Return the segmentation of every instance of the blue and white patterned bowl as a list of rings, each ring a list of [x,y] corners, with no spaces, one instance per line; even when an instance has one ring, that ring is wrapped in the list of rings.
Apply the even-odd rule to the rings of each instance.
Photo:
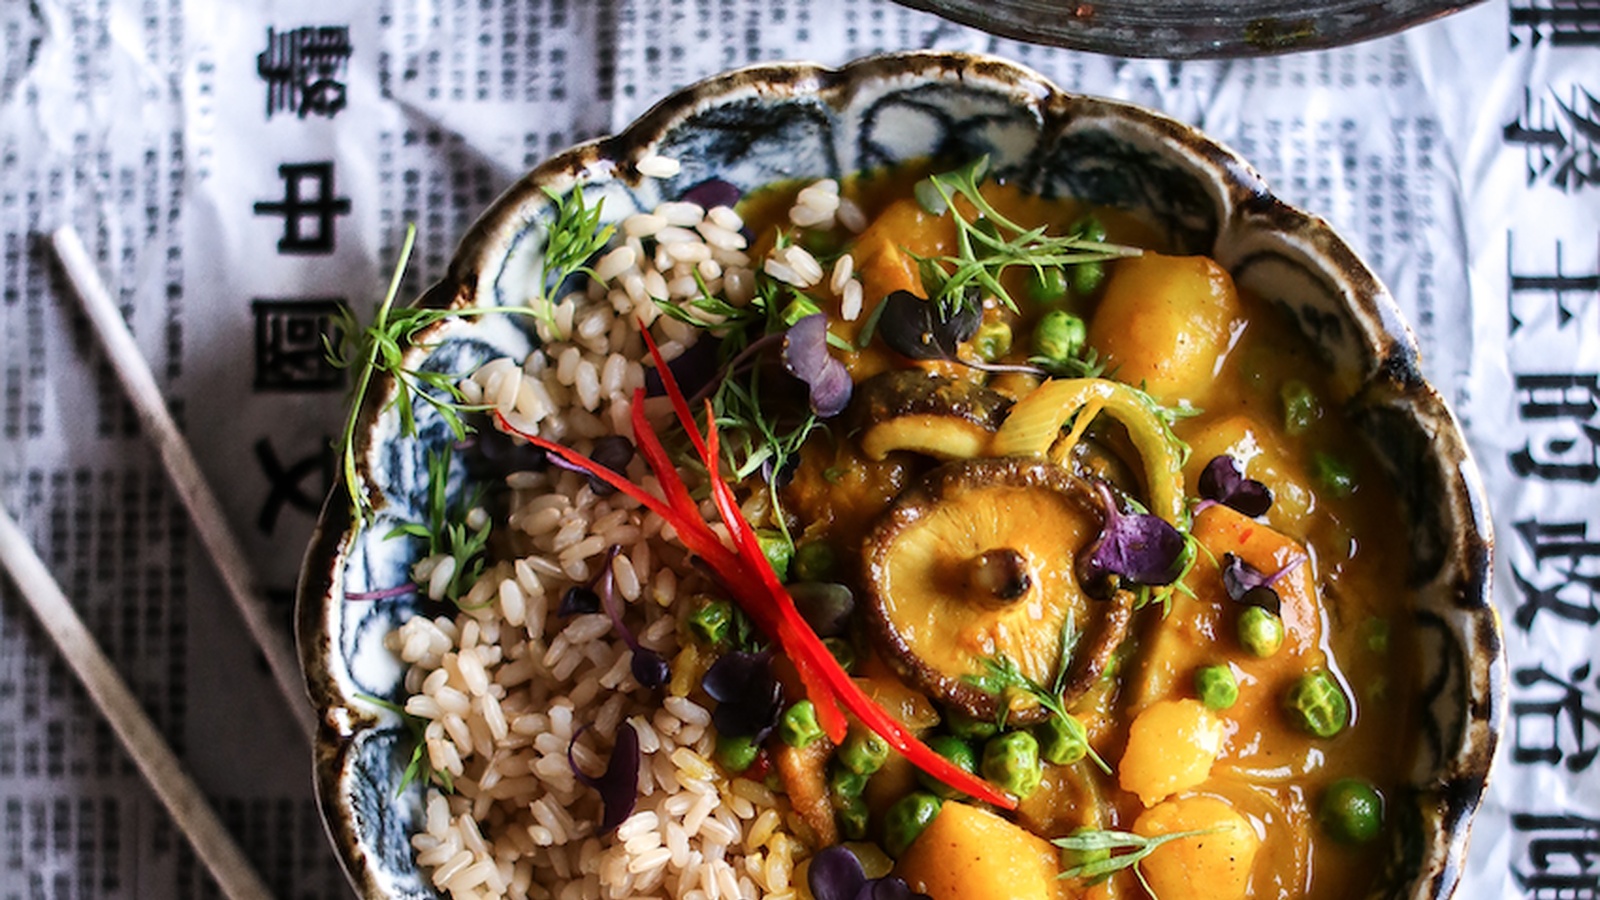
[[[747,189],[784,179],[830,177],[931,156],[962,160],[989,153],[997,172],[1035,192],[1142,210],[1162,225],[1176,251],[1210,254],[1228,268],[1241,286],[1288,307],[1335,368],[1356,419],[1383,456],[1406,503],[1406,536],[1417,551],[1411,579],[1421,601],[1414,613],[1423,640],[1424,740],[1400,814],[1386,897],[1448,897],[1459,879],[1471,818],[1485,786],[1504,703],[1504,659],[1490,597],[1490,531],[1477,474],[1451,413],[1420,375],[1415,344],[1385,287],[1323,221],[1280,203],[1240,157],[1180,123],[1129,105],[1065,94],[1030,70],[987,56],[917,53],[870,58],[836,70],[797,63],[743,69],[693,85],[666,99],[619,135],[575,147],[534,169],[490,208],[465,237],[446,278],[418,300],[423,304],[521,304],[538,274],[552,207],[543,189],[566,192],[580,179],[611,221],[653,206],[712,176]],[[368,898],[424,898],[438,896],[414,861],[408,839],[421,825],[421,789],[397,793],[411,738],[400,720],[361,697],[402,700],[402,665],[383,645],[384,636],[422,605],[414,596],[352,603],[343,596],[406,582],[414,543],[382,539],[394,523],[423,520],[427,453],[451,445],[444,424],[424,415],[418,437],[402,438],[392,409],[393,383],[379,383],[360,415],[358,478],[380,512],[377,525],[354,532],[342,486],[330,498],[307,556],[299,590],[298,633],[307,683],[321,720],[315,772],[327,825],[354,885]],[[534,340],[507,316],[448,320],[424,334],[432,354],[413,348],[411,364],[456,373],[493,354],[526,355]],[[681,160],[682,173],[664,180],[640,177],[635,164],[653,153]]]

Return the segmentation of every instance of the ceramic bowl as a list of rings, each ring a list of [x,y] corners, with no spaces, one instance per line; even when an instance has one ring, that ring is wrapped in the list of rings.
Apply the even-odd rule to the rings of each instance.
[[[1392,896],[1440,898],[1450,895],[1460,876],[1470,821],[1485,784],[1503,706],[1503,655],[1489,599],[1491,535],[1477,474],[1452,414],[1420,375],[1416,346],[1387,290],[1326,223],[1278,201],[1243,159],[1181,123],[1129,105],[1065,94],[1031,71],[989,56],[919,53],[871,58],[837,69],[799,64],[753,67],[710,79],[673,94],[619,135],[574,147],[531,171],[489,209],[465,237],[446,277],[418,303],[522,303],[540,261],[551,210],[544,189],[565,192],[581,177],[588,198],[604,197],[605,217],[619,220],[714,176],[746,189],[783,179],[829,177],[931,156],[962,160],[989,153],[997,172],[1035,192],[1142,210],[1162,227],[1176,251],[1210,254],[1228,268],[1241,286],[1288,308],[1340,376],[1358,421],[1391,469],[1405,501],[1407,537],[1416,550],[1411,579],[1420,600],[1414,613],[1423,645],[1423,745],[1400,814],[1388,883]],[[400,438],[391,384],[378,384],[360,415],[358,478],[379,509],[375,526],[353,531],[343,488],[331,496],[308,554],[299,590],[298,631],[307,683],[322,722],[316,747],[316,780],[329,831],[356,888],[370,899],[436,897],[407,840],[421,825],[421,791],[397,793],[411,740],[402,722],[361,697],[402,699],[402,663],[384,647],[384,636],[420,607],[414,595],[358,603],[343,596],[407,582],[416,542],[383,540],[394,523],[424,520],[426,453],[452,440],[443,422],[423,416],[418,436]],[[534,340],[507,316],[447,320],[426,333],[430,355],[413,347],[411,363],[456,373],[493,354],[526,355]],[[681,160],[681,173],[662,180],[640,177],[635,164],[651,154]]]
[[[1017,40],[1131,57],[1186,59],[1252,57],[1336,47],[1386,35],[1474,5],[1482,0],[1260,0],[1246,4],[1231,0],[1078,0],[897,0],[905,6],[933,12],[957,22]]]

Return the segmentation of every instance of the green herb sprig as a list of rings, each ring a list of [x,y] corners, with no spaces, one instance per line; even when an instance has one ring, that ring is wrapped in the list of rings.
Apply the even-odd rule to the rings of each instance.
[[[336,316],[336,340],[325,340],[326,357],[333,366],[357,372],[349,410],[336,448],[357,529],[371,523],[376,512],[358,477],[356,437],[360,413],[372,385],[379,375],[389,375],[397,386],[392,404],[398,409],[401,436],[415,436],[418,403],[432,408],[460,441],[473,429],[464,416],[487,407],[469,404],[457,384],[462,375],[405,366],[405,350],[423,330],[443,320],[494,314],[533,316],[554,328],[557,301],[553,296],[567,279],[578,273],[592,274],[587,262],[609,242],[615,227],[600,224],[602,201],[589,207],[579,184],[564,196],[544,188],[554,207],[537,296],[527,305],[513,306],[430,308],[394,308],[415,244],[416,228],[409,225],[386,292],[369,325],[363,326],[349,306],[342,306]]]
[[[1007,268],[1027,265],[1043,277],[1044,270],[1139,255],[1143,252],[1138,248],[1087,239],[1079,235],[1050,236],[1044,227],[1024,228],[1003,215],[983,196],[980,186],[989,169],[989,157],[982,156],[965,166],[927,178],[916,186],[916,198],[931,215],[942,215],[948,210],[957,227],[957,253],[953,256],[918,258],[923,284],[947,313],[978,302],[980,294],[993,296],[1013,311],[1021,310],[999,279]],[[979,216],[970,222],[956,207],[955,198],[963,198],[977,210]]]
[[[744,480],[768,465],[775,473],[790,463],[813,431],[823,423],[810,411],[793,421],[781,421],[772,411],[782,406],[763,402],[763,371],[759,360],[748,359],[761,349],[757,344],[772,342],[800,317],[818,311],[813,302],[797,289],[755,269],[754,295],[745,306],[736,306],[711,293],[705,281],[696,274],[699,296],[678,302],[657,300],[664,313],[721,339],[720,356],[722,371],[710,396],[712,411],[722,439],[724,457],[736,480]],[[787,541],[793,542],[782,509],[776,478],[767,480],[773,520]],[[840,340],[829,334],[829,343],[837,346]]]
[[[470,511],[482,503],[483,490],[480,485],[465,503],[451,509],[447,494],[452,453],[447,448],[428,453],[428,503],[426,523],[404,523],[393,528],[386,537],[409,536],[427,541],[427,557],[446,555],[455,561],[454,571],[444,591],[445,598],[458,604],[462,596],[475,584],[486,565],[486,548],[493,522],[485,515],[483,523],[474,529],[467,521]]]
[[[1004,653],[983,660],[985,671],[982,675],[966,676],[965,680],[991,693],[1002,694],[1008,690],[1019,690],[1029,695],[1052,716],[1058,719],[1069,733],[1083,741],[1089,759],[1105,774],[1112,774],[1110,767],[1087,740],[1087,734],[1081,722],[1066,709],[1063,698],[1073,652],[1080,637],[1070,613],[1060,629],[1058,659],[1055,677],[1049,685],[1043,684],[1022,673],[1016,662]],[[996,722],[997,727],[1004,729],[1009,710],[1006,703],[1000,702]]]
[[[359,698],[395,714],[400,717],[413,739],[413,748],[395,793],[396,798],[401,796],[410,784],[418,781],[436,786],[446,793],[454,793],[453,778],[448,771],[434,769],[426,751],[426,720],[387,700],[363,693],[357,693]]]
[[[1094,859],[1063,870],[1058,877],[1065,878],[1097,879],[1131,867],[1139,881],[1153,899],[1157,895],[1145,879],[1138,865],[1162,845],[1180,839],[1201,836],[1218,832],[1220,827],[1171,833],[1148,837],[1124,831],[1099,829],[1086,830],[1067,836],[1054,839],[1050,842],[1061,849],[1081,853],[1110,852],[1110,856]],[[1115,851],[1130,850],[1124,854]]]

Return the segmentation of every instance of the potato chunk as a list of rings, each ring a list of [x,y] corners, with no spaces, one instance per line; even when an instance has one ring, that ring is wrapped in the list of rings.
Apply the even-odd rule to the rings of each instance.
[[[1176,257],[1148,252],[1139,257],[1118,261],[1088,331],[1088,343],[1102,354],[1109,370],[1119,381],[1144,386],[1149,393],[1164,404],[1187,400],[1203,408],[1217,381],[1215,375],[1245,324],[1244,312],[1230,274],[1207,257]]]
[[[1148,837],[1190,831],[1203,831],[1209,833],[1173,840],[1157,848],[1141,863],[1142,871],[1156,895],[1165,900],[1233,900],[1247,896],[1253,862],[1260,847],[1260,838],[1248,820],[1224,801],[1206,796],[1191,796],[1168,801],[1146,811],[1134,823],[1133,832]]]
[[[1153,806],[1174,793],[1192,788],[1204,782],[1222,747],[1225,731],[1222,721],[1197,699],[1162,700],[1144,709],[1131,724],[1126,749],[1118,767],[1119,784],[1124,790],[1137,794],[1146,807]]]
[[[1044,839],[992,813],[958,802],[946,802],[934,819],[900,859],[897,870],[913,890],[929,895],[934,900],[1059,900],[1072,895],[1070,887],[1059,879],[1058,851]]]

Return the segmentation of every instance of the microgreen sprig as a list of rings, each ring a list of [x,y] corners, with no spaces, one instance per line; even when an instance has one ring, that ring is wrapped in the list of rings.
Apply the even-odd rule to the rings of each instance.
[[[1130,867],[1152,898],[1156,896],[1139,867],[1139,863],[1164,844],[1181,839],[1201,836],[1218,832],[1220,828],[1176,832],[1148,837],[1125,831],[1098,829],[1083,830],[1071,835],[1054,839],[1050,842],[1061,849],[1081,853],[1095,853],[1106,852],[1112,854],[1064,869],[1058,878],[1096,879]],[[1120,850],[1131,850],[1126,853],[1115,853]]]
[[[554,205],[555,215],[550,227],[541,273],[541,295],[537,315],[552,326],[555,320],[556,293],[571,276],[581,273],[594,276],[588,262],[608,244],[615,230],[615,225],[601,225],[603,198],[592,206],[586,204],[581,184],[576,184],[565,196],[548,187],[541,188]]]
[[[1025,265],[1043,276],[1045,270],[1142,254],[1138,248],[1091,240],[1078,235],[1050,236],[1044,227],[1024,228],[1003,215],[983,195],[980,186],[989,169],[989,157],[983,156],[964,166],[928,177],[916,187],[916,198],[931,215],[942,215],[948,210],[957,227],[957,254],[952,256],[919,258],[920,275],[933,300],[948,310],[978,302],[970,288],[994,297],[1015,312],[1020,308],[999,280],[1005,269]],[[979,215],[970,221],[956,206],[958,196],[968,202]]]
[[[359,698],[395,714],[400,717],[413,739],[413,748],[395,793],[396,798],[402,795],[410,784],[416,781],[437,786],[446,793],[454,793],[453,778],[448,771],[434,769],[428,756],[426,748],[426,720],[408,712],[402,707],[389,701],[364,693],[357,693]]]
[[[723,437],[722,452],[736,482],[766,469],[774,475],[766,479],[774,522],[786,539],[792,541],[782,509],[777,476],[796,456],[804,442],[823,422],[811,411],[793,421],[782,421],[773,413],[783,405],[763,402],[763,368],[757,355],[780,344],[781,335],[794,323],[790,319],[817,311],[805,294],[758,269],[754,273],[754,293],[749,303],[738,307],[711,293],[705,281],[696,273],[699,296],[678,302],[657,300],[664,313],[720,338],[721,370],[709,395],[716,424]],[[838,340],[828,334],[830,346]]]
[[[579,184],[564,196],[544,187],[554,209],[537,297],[528,305],[434,308],[398,308],[394,306],[415,245],[416,227],[409,225],[387,289],[369,324],[363,327],[355,313],[345,305],[336,316],[337,339],[325,342],[326,357],[333,366],[357,372],[348,414],[338,444],[343,479],[350,498],[356,528],[366,527],[376,513],[358,477],[356,435],[362,406],[378,374],[390,375],[397,388],[392,404],[398,410],[401,436],[415,436],[418,403],[431,407],[459,441],[472,430],[464,415],[486,408],[468,403],[457,384],[462,375],[405,366],[405,350],[425,328],[447,319],[496,314],[533,316],[554,327],[556,302],[554,295],[565,281],[579,273],[592,274],[587,262],[609,242],[615,227],[600,224],[602,201],[589,207]]]
[[[1055,677],[1049,685],[1043,684],[1022,673],[1016,662],[1004,653],[982,660],[986,671],[980,676],[968,676],[966,680],[992,693],[1002,694],[1008,690],[1019,690],[1029,695],[1052,716],[1057,718],[1075,737],[1082,739],[1089,759],[1106,774],[1113,772],[1089,742],[1081,722],[1067,710],[1063,698],[1073,652],[1080,636],[1069,613],[1060,630],[1058,658]],[[1003,730],[1009,710],[1006,703],[1000,702],[996,725]]]
[[[492,519],[485,515],[475,527],[471,522],[471,511],[480,505],[483,492],[480,485],[468,500],[455,509],[450,508],[447,492],[452,454],[447,447],[428,454],[428,503],[426,523],[405,523],[395,527],[386,537],[409,536],[427,541],[427,557],[445,555],[456,561],[453,573],[444,591],[445,598],[457,603],[476,581],[485,567],[485,553],[492,525]]]

